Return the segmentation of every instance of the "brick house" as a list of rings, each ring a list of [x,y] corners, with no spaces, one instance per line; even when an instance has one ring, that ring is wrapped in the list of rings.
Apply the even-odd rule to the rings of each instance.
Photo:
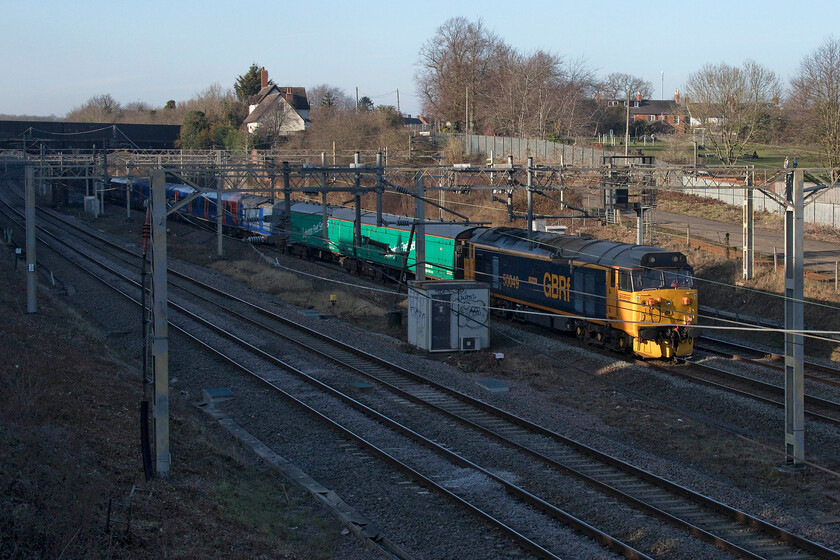
[[[648,123],[657,134],[685,134],[689,128],[689,118],[684,104],[680,102],[680,93],[676,91],[673,100],[657,100],[643,99],[641,94],[637,92],[635,99],[630,99],[630,117],[635,121],[643,121]],[[617,106],[626,107],[627,100],[610,100],[606,102],[609,106]]]
[[[304,87],[279,87],[273,84],[269,84],[267,72],[263,67],[260,71],[261,87],[249,106],[249,114],[244,121],[249,133],[255,133],[260,128],[274,135],[281,135],[293,132],[305,130],[310,124],[309,117],[310,108]]]

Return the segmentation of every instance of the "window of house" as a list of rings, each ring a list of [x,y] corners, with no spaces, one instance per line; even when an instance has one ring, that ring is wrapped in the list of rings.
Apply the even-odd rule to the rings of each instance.
[[[656,116],[654,115],[649,115],[649,120],[650,122],[654,122],[656,118]]]
[[[660,121],[664,121],[666,116],[663,114],[661,115],[660,116]]]
[[[640,105],[639,101],[634,101],[634,107],[639,107]]]
[[[674,118],[674,122],[675,124],[679,124],[679,119],[680,121],[679,115],[675,115]]]

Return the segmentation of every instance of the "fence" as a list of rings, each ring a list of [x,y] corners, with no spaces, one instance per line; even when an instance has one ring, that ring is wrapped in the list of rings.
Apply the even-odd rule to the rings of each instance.
[[[840,226],[840,189],[830,189],[804,208],[804,219],[808,222],[828,225],[834,227]],[[716,199],[735,206],[743,206],[745,192],[742,186],[733,184],[731,188],[720,187],[720,181],[716,182],[714,188],[703,186],[707,183],[701,178],[683,177],[684,192],[708,198]],[[775,201],[756,189],[753,196],[754,200],[754,208],[756,212],[764,211],[783,214],[785,210]],[[784,194],[784,181],[779,181],[773,184],[772,190],[780,195]]]
[[[512,155],[515,161],[523,161],[529,157],[533,157],[537,162],[583,166],[601,166],[604,156],[614,152],[601,149],[584,148],[535,138],[522,138],[480,135],[469,135],[461,133],[445,135],[457,138],[463,142],[466,154],[482,154],[488,156],[492,153],[496,159]]]

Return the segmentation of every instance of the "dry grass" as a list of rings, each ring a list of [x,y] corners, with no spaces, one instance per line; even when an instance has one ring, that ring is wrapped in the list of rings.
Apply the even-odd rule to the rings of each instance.
[[[666,212],[703,218],[730,224],[741,225],[743,221],[742,208],[718,200],[670,191],[661,191],[657,196],[657,209]],[[840,230],[826,225],[806,222],[804,226],[805,238],[810,239],[835,243],[840,243]],[[780,214],[763,211],[754,213],[754,221],[757,228],[772,231],[779,231],[784,229],[784,217]]]
[[[367,319],[384,317],[387,311],[382,304],[358,296],[333,284],[315,279],[272,268],[268,265],[251,260],[212,262],[210,267],[219,270],[233,279],[276,296],[293,305],[303,308],[312,309],[344,319]],[[330,296],[335,296],[334,303]]]

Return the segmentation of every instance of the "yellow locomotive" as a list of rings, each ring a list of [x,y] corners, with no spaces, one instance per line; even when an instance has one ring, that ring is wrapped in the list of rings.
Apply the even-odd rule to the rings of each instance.
[[[697,292],[693,271],[682,253],[666,251],[657,247],[634,245],[590,238],[510,228],[476,228],[465,238],[461,249],[464,277],[488,283],[495,304],[507,308],[518,318],[558,330],[574,331],[579,337],[644,357],[669,359],[691,355],[699,330],[697,323]],[[539,310],[547,313],[526,313]]]

